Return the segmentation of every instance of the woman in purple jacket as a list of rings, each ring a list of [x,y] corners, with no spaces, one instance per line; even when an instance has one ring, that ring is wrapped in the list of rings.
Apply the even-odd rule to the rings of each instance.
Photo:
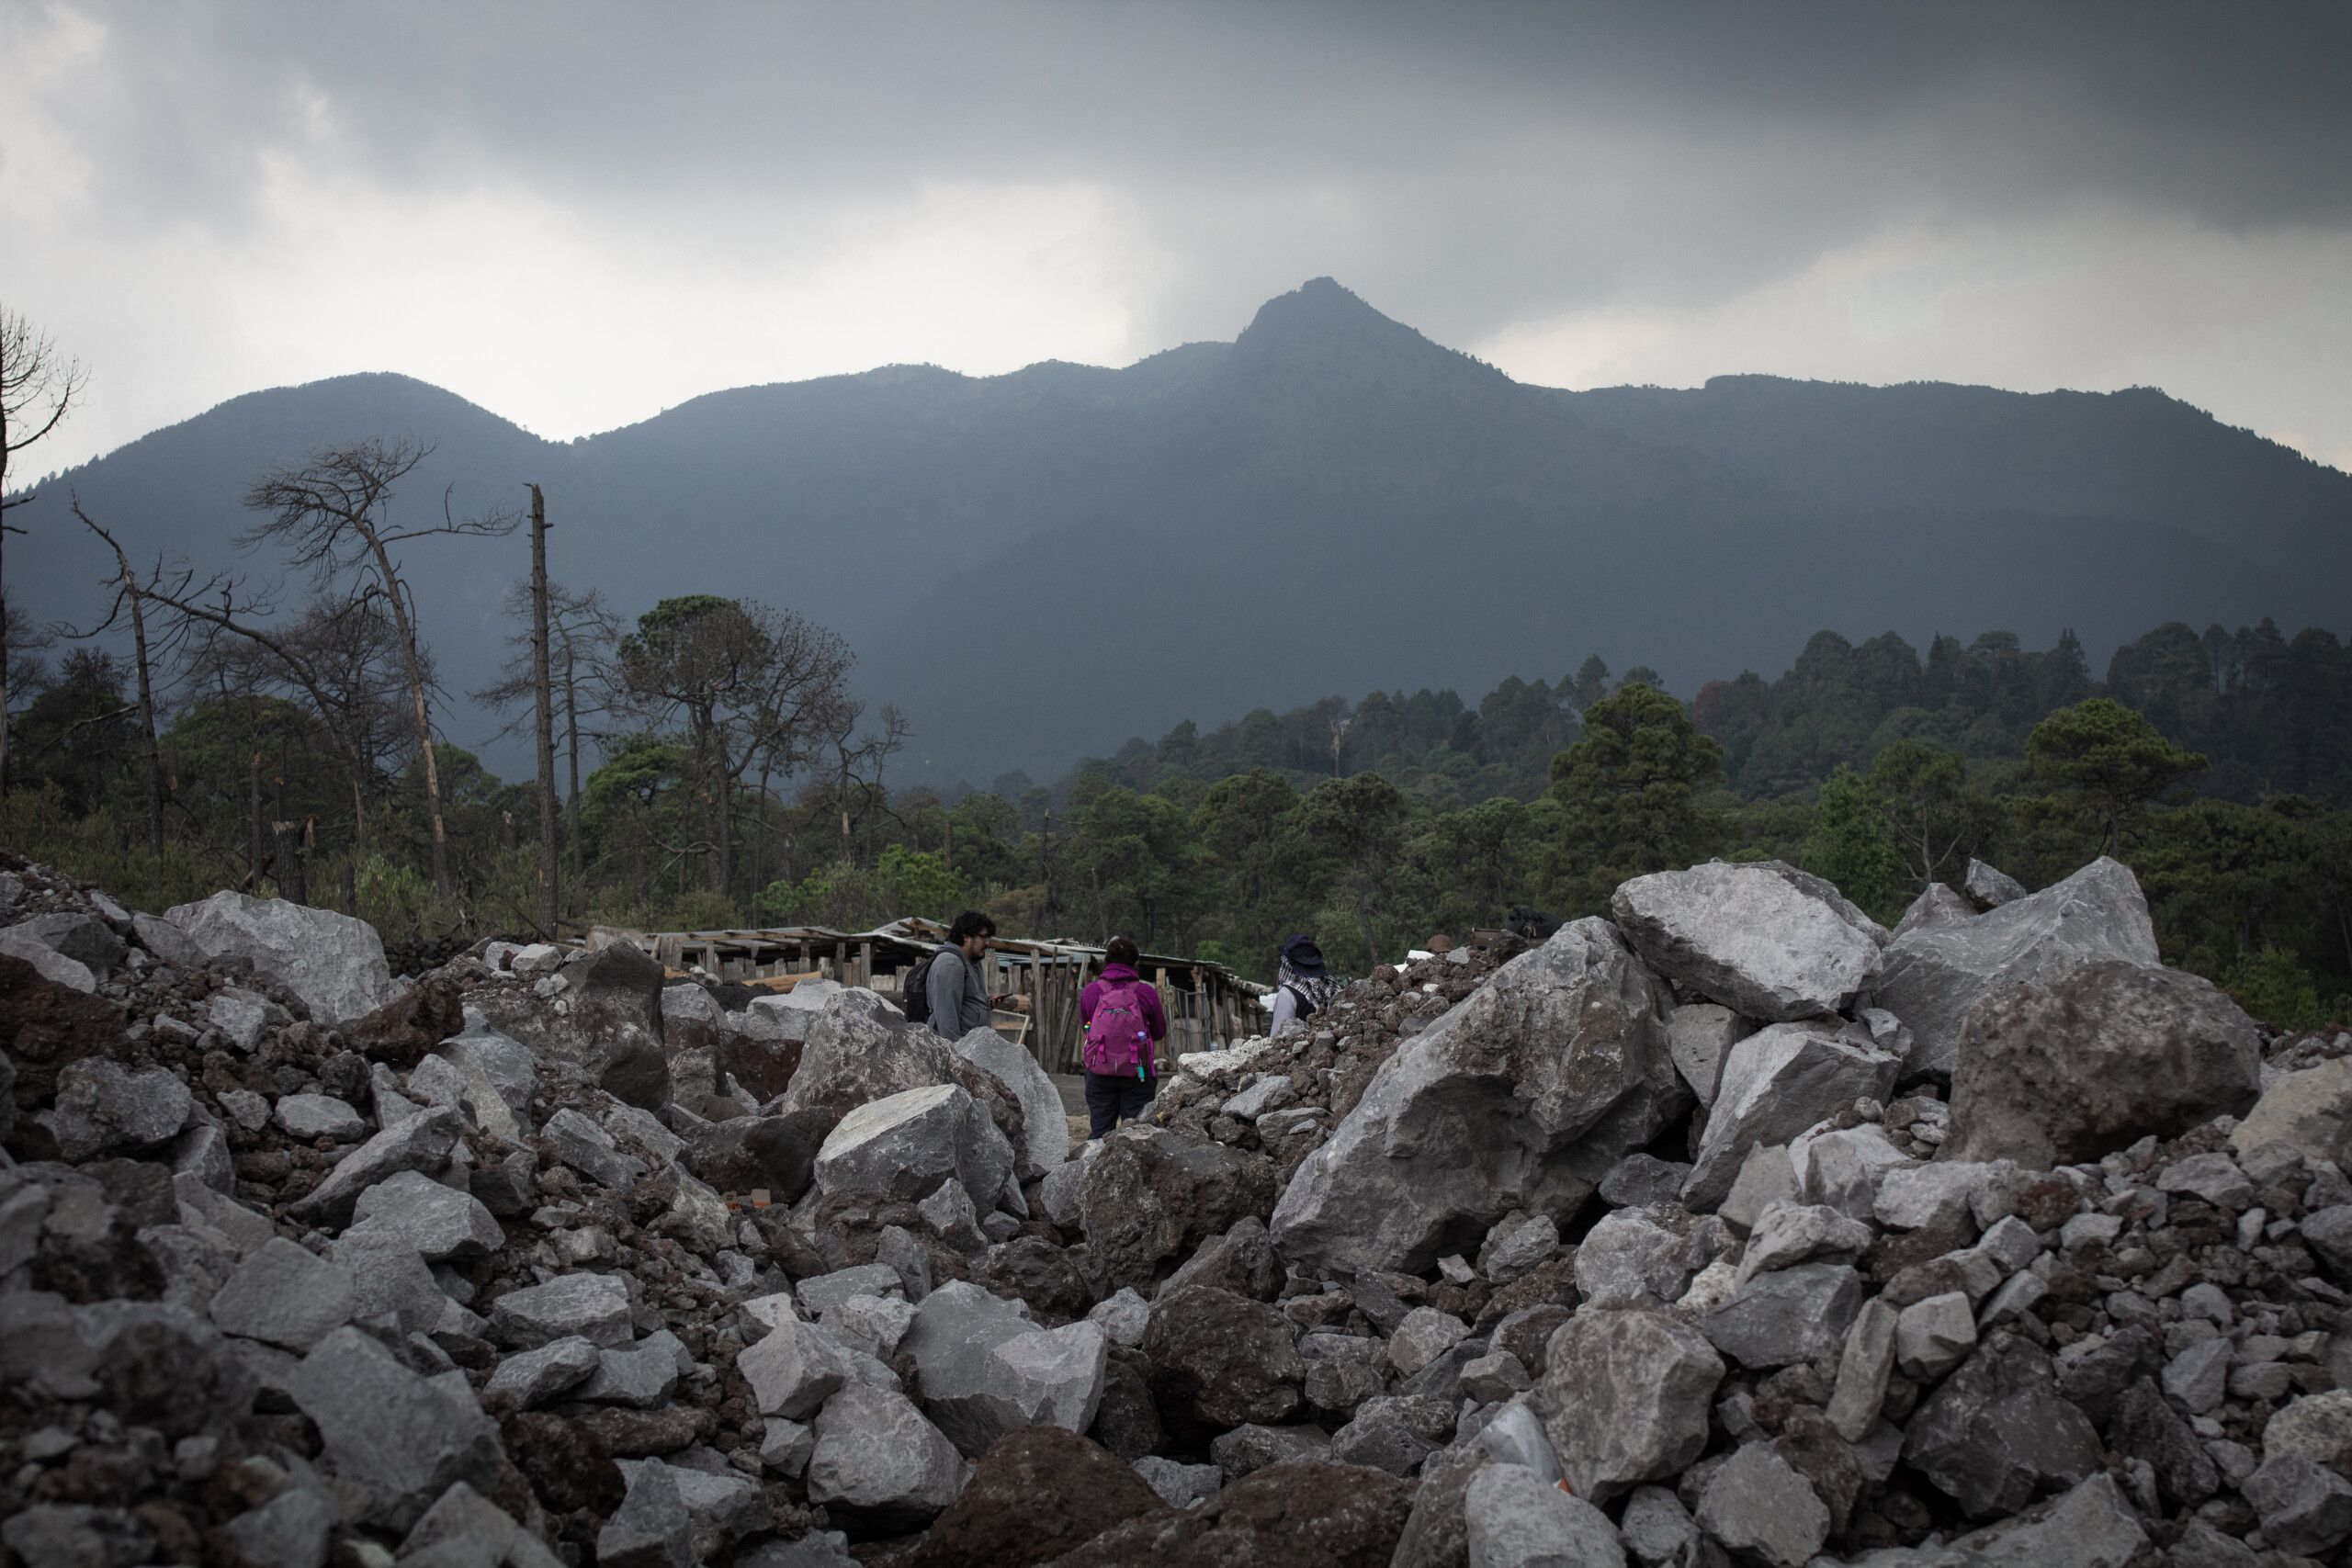
[[[1103,973],[1082,989],[1080,1006],[1085,1027],[1086,1100],[1090,1116],[1090,1139],[1099,1139],[1123,1121],[1139,1119],[1157,1091],[1157,1044],[1167,1036],[1166,1018],[1156,988],[1138,976],[1138,946],[1127,938],[1118,937],[1107,943]]]

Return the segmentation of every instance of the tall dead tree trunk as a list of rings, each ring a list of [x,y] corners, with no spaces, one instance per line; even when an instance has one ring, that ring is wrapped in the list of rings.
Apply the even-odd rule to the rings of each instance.
[[[539,922],[543,935],[552,939],[557,932],[560,866],[557,840],[552,691],[550,682],[549,621],[546,538],[548,527],[541,488],[536,483],[528,485],[531,494],[530,522],[533,610],[532,651],[539,816]]]
[[[122,597],[119,603],[128,607],[133,627],[139,696],[139,717],[143,746],[144,779],[151,860],[150,902],[161,903],[161,867],[164,851],[162,771],[152,688],[151,658],[144,608],[146,595],[122,547],[112,535],[85,515],[75,499],[73,513],[112,548],[118,560]]]
[[[423,766],[432,839],[432,865],[436,895],[446,900],[450,895],[446,829],[422,663],[414,625],[401,583],[391,576],[388,554],[379,543],[374,551],[390,586],[385,596],[390,606],[406,668]]]
[[[581,815],[580,748],[576,662],[570,636],[565,640],[565,696],[569,782],[567,806],[571,869],[576,883],[584,875]]]

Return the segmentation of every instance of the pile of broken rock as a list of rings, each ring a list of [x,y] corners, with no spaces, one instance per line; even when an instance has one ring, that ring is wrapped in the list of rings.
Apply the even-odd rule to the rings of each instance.
[[[1626,883],[1611,908],[1532,947],[1506,935],[1384,968],[1283,1036],[1182,1058],[1148,1122],[1073,1151],[1056,1090],[1024,1051],[983,1030],[954,1044],[911,1027],[876,993],[808,981],[786,997],[673,982],[633,948],[487,945],[399,983],[361,921],[228,893],[154,918],[8,856],[0,859],[0,1134],[15,1162],[0,1172],[0,1542],[31,1568],[219,1562],[265,1568],[912,1564],[2244,1564],[2343,1562],[2352,1528],[2352,1034],[2272,1040],[2210,985],[2160,965],[2137,884],[2109,860],[2035,895],[1976,867],[1967,895],[1935,887],[1889,933],[1815,878],[1779,864],[1711,864]]]

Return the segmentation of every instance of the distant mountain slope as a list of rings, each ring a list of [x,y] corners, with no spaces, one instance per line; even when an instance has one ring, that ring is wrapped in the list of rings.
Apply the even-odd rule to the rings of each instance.
[[[1881,388],[1748,375],[1713,378],[1702,389],[1618,388],[1555,395],[1578,416],[1652,443],[1684,447],[1744,476],[1832,506],[1957,513],[2022,511],[2168,523],[2231,547],[2299,558],[2338,570],[2352,563],[2352,478],[2147,387],[2104,394],[2066,391],[2028,394],[1943,383],[1915,383]]]
[[[1849,388],[1736,377],[1690,393],[1632,388],[1576,394],[1524,386],[1385,317],[1327,278],[1269,302],[1234,343],[1189,344],[1117,370],[1050,363],[985,379],[921,366],[709,394],[637,424],[570,444],[547,443],[454,396],[398,375],[356,376],[242,397],[64,476],[12,517],[7,581],[43,618],[85,615],[103,565],[63,513],[69,490],[144,553],[163,547],[225,564],[244,485],[263,468],[333,439],[411,433],[440,443],[400,504],[469,513],[546,487],[558,577],[603,586],[631,615],[665,594],[715,590],[797,607],[851,639],[869,694],[900,703],[917,723],[909,772],[945,779],[1021,766],[1038,775],[1182,719],[1397,684],[1481,688],[1508,672],[1571,668],[1588,653],[1659,666],[1675,685],[1774,660],[1824,625],[1857,636],[2004,625],[2039,646],[2072,624],[2093,656],[2165,618],[2347,625],[2352,480],[2154,392],[2034,398],[1956,387]],[[525,566],[521,540],[418,544],[412,564],[450,690],[477,684],[500,653],[499,592]],[[448,728],[469,744],[492,726],[460,706]]]

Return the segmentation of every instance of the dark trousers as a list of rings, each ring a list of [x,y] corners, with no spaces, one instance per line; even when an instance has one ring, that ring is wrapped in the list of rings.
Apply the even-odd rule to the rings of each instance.
[[[1090,1138],[1100,1138],[1123,1121],[1139,1120],[1156,1093],[1156,1078],[1138,1078],[1131,1074],[1105,1074],[1090,1071],[1086,1075],[1085,1097],[1090,1115]]]

